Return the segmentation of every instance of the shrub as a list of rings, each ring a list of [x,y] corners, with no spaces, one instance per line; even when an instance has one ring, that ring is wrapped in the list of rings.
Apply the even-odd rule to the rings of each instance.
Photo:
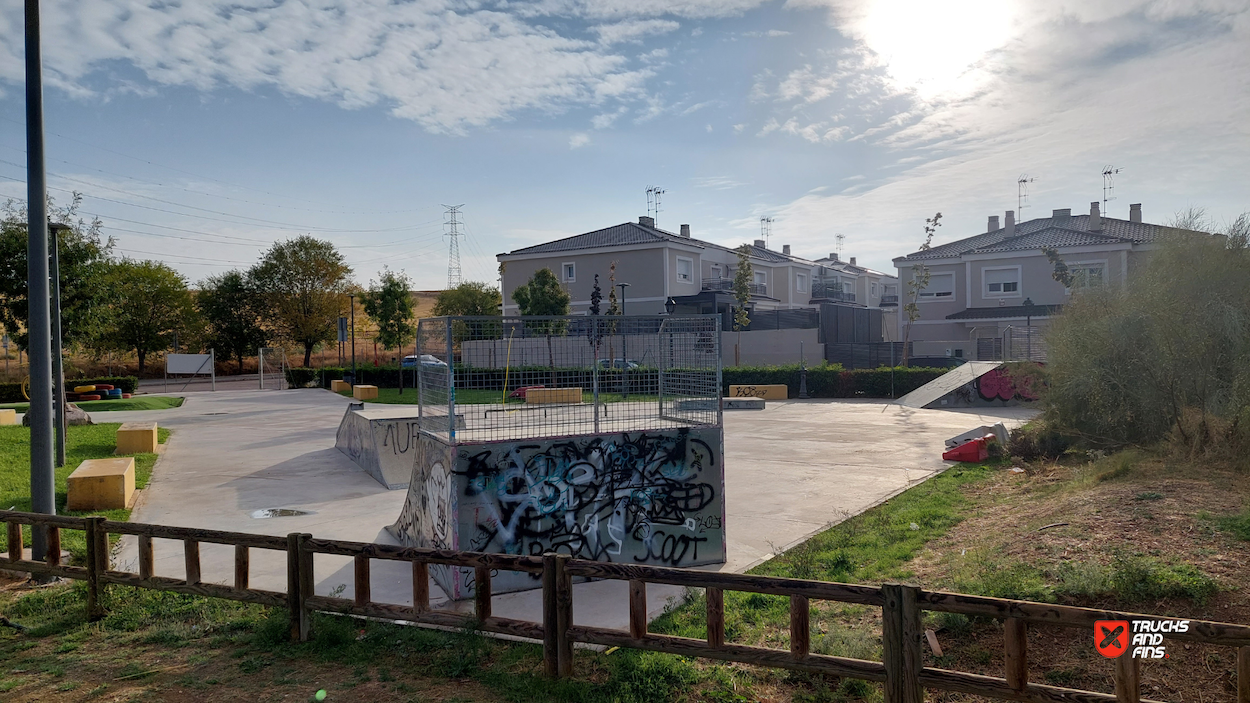
[[[302,367],[288,367],[285,372],[285,378],[289,388],[305,388],[311,385],[316,381],[318,373],[317,369]]]
[[[1028,461],[1040,458],[1056,459],[1073,446],[1073,438],[1057,430],[1049,423],[1038,420],[1010,430],[1006,449],[1009,454],[1021,460]]]
[[[844,370],[840,364],[827,364],[807,368],[807,387],[809,395],[816,398],[847,398],[851,397],[880,398],[899,397],[946,373],[949,369],[901,367],[889,368]],[[802,372],[798,363],[789,365],[749,367],[725,367],[722,371],[722,392],[728,397],[729,385],[787,385],[789,397],[798,397]]]

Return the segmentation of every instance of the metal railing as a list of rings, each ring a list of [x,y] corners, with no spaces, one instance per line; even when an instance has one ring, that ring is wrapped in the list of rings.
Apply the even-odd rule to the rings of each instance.
[[[703,278],[701,289],[704,291],[715,291],[732,292],[734,283],[733,279],[723,278]],[[753,282],[748,284],[748,289],[752,295],[767,295],[767,285]]]
[[[839,286],[833,285],[825,285],[818,283],[812,287],[812,298],[817,299],[823,299],[840,301],[845,302],[856,302],[856,293],[843,291]]]
[[[925,688],[1017,701],[1140,702],[1140,660],[1124,654],[1113,661],[1114,694],[1029,682],[1028,629],[1034,626],[1093,630],[1098,620],[1181,621],[1175,618],[935,591],[898,583],[873,586],[573,559],[565,554],[525,556],[425,549],[315,538],[303,532],[282,537],[110,521],[100,517],[80,518],[0,510],[0,522],[7,523],[8,559],[0,558],[0,568],[88,581],[88,617],[98,619],[104,615],[100,590],[111,583],[289,608],[291,638],[302,641],[314,636],[311,614],[320,611],[512,635],[542,641],[545,673],[555,678],[573,675],[573,643],[624,647],[881,682],[885,684],[886,703],[923,703]],[[924,666],[922,613],[926,610],[992,618],[1004,621],[1004,669],[1001,677]],[[882,608],[882,662],[811,652],[811,600],[849,603]],[[726,590],[789,597],[789,650],[738,644],[726,641],[724,597]],[[648,632],[646,585],[662,584],[705,589],[707,637],[699,639]],[[625,630],[574,624],[573,577],[628,581],[629,629]],[[1188,619],[1184,631],[1169,626],[1171,640],[1237,648],[1236,703],[1250,703],[1250,626]],[[491,574],[495,570],[521,571],[542,577],[542,622],[499,617],[492,614]],[[472,568],[475,576],[475,606],[472,614],[430,608],[429,564]],[[408,561],[412,567],[412,605],[378,603],[371,596],[372,560]],[[315,554],[352,557],[355,591],[352,598],[315,595]],[[287,593],[249,588],[249,549],[286,551]],[[198,546],[201,542],[235,545],[233,586],[203,582]],[[152,538],[182,540],[186,577],[182,579],[154,576]],[[138,535],[140,541],[139,574],[115,571],[109,562],[109,534]],[[84,530],[88,546],[85,568],[60,564],[61,529]],[[23,560],[23,524],[47,531],[47,561]]]

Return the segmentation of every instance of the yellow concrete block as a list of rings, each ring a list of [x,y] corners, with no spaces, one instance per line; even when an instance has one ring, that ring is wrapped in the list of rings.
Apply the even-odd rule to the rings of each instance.
[[[783,400],[787,399],[788,393],[788,386],[781,384],[775,385],[731,385],[729,388],[729,397],[734,398],[763,398],[767,400]]]
[[[342,380],[331,380],[331,390],[336,393],[352,390],[352,385]]]
[[[355,385],[352,389],[354,398],[360,400],[372,400],[378,398],[378,388],[373,385]]]
[[[133,457],[85,460],[67,479],[67,509],[76,511],[122,509],[130,505],[135,489],[135,462]]]
[[[526,391],[526,402],[531,404],[576,403],[582,403],[582,388],[578,387],[571,388],[532,388]]]
[[[156,453],[158,443],[156,422],[131,422],[123,424],[117,431],[116,446],[116,454]]]
[[[16,410],[12,409],[0,409],[0,426],[7,425],[17,425]]]

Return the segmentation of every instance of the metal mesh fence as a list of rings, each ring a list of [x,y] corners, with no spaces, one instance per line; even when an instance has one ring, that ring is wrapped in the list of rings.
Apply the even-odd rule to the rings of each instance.
[[[720,424],[720,317],[712,316],[600,316],[450,317],[421,319],[417,333],[419,412],[422,429],[457,442],[507,440]]]

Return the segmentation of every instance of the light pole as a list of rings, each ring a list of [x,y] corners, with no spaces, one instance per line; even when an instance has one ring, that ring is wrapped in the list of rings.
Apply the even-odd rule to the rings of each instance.
[[[29,414],[31,431],[30,458],[31,503],[33,512],[51,515],[55,514],[55,472],[53,450],[51,339],[47,203],[39,4],[38,0],[25,0],[25,78],[26,96],[28,243],[28,313],[30,396]],[[43,561],[47,550],[47,531],[41,527],[32,529],[32,560]]]
[[[1034,304],[1030,297],[1026,297],[1023,303],[1026,313],[1026,351],[1028,360],[1032,360],[1031,347],[1031,317]]]
[[[357,385],[356,372],[356,348],[354,336],[355,329],[354,324],[354,294],[349,294],[350,309],[351,340],[352,350],[351,356],[352,364],[352,376],[351,385]]]
[[[70,230],[70,226],[59,223],[49,223],[51,235],[51,276],[52,294],[51,298],[52,365],[53,381],[55,385],[55,397],[54,401],[55,413],[54,423],[55,439],[55,465],[60,468],[66,464],[66,397],[63,366],[59,258],[59,232]]]

